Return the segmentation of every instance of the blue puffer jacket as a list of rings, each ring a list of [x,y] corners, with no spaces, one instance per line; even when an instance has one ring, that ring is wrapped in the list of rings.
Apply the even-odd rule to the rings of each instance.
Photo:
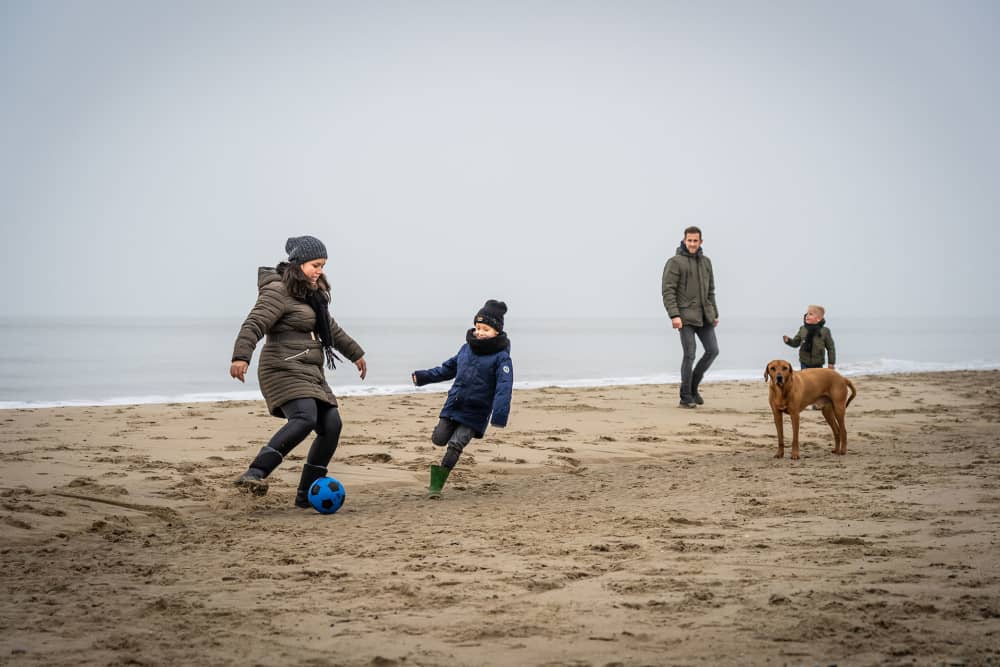
[[[513,379],[513,368],[508,346],[501,351],[485,354],[476,354],[466,342],[457,354],[437,368],[414,371],[417,386],[454,379],[440,416],[451,419],[472,429],[476,438],[482,438],[489,423],[498,427],[505,427],[509,417]]]

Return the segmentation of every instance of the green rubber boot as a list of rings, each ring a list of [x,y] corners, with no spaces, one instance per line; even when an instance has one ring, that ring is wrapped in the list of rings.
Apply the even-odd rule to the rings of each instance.
[[[443,487],[451,471],[451,469],[436,465],[431,465],[430,470],[430,482],[428,498],[433,499],[437,499],[441,497]]]

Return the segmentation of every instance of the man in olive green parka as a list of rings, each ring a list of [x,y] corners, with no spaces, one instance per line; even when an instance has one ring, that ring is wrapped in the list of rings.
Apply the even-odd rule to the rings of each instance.
[[[661,287],[663,302],[674,329],[679,331],[683,352],[680,389],[680,407],[693,408],[705,403],[699,392],[699,386],[706,372],[719,353],[715,330],[718,323],[718,309],[716,305],[714,275],[711,261],[702,251],[702,236],[700,228],[692,226],[684,230],[684,238],[673,256],[667,261],[663,271]],[[695,366],[696,338],[700,340],[704,349],[703,355]]]

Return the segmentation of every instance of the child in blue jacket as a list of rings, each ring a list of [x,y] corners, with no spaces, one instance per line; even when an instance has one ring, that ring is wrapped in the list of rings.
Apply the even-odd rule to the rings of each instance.
[[[430,437],[434,445],[447,448],[440,465],[431,465],[429,498],[440,498],[442,489],[448,476],[458,461],[463,450],[473,437],[482,439],[488,423],[501,428],[506,426],[509,414],[513,381],[513,372],[509,340],[503,329],[506,303],[489,299],[476,315],[473,328],[466,332],[466,341],[457,354],[436,368],[416,371],[411,376],[416,386],[454,379],[441,412],[440,420]]]

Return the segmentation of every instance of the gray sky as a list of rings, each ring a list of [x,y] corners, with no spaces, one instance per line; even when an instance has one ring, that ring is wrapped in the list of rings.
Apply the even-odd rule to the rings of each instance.
[[[487,297],[507,300],[511,316],[664,316],[659,290],[661,270],[688,224],[701,225],[716,275],[721,318],[786,315],[796,322],[808,302],[824,303],[830,317],[894,314],[934,317],[981,313],[994,303],[1000,187],[1000,76],[1000,5],[994,2],[296,2],[64,2],[7,0],[0,3],[0,217],[8,287],[0,292],[2,314],[243,316],[256,298],[256,267],[282,260],[285,237],[312,233],[328,245],[337,318],[471,315]]]

